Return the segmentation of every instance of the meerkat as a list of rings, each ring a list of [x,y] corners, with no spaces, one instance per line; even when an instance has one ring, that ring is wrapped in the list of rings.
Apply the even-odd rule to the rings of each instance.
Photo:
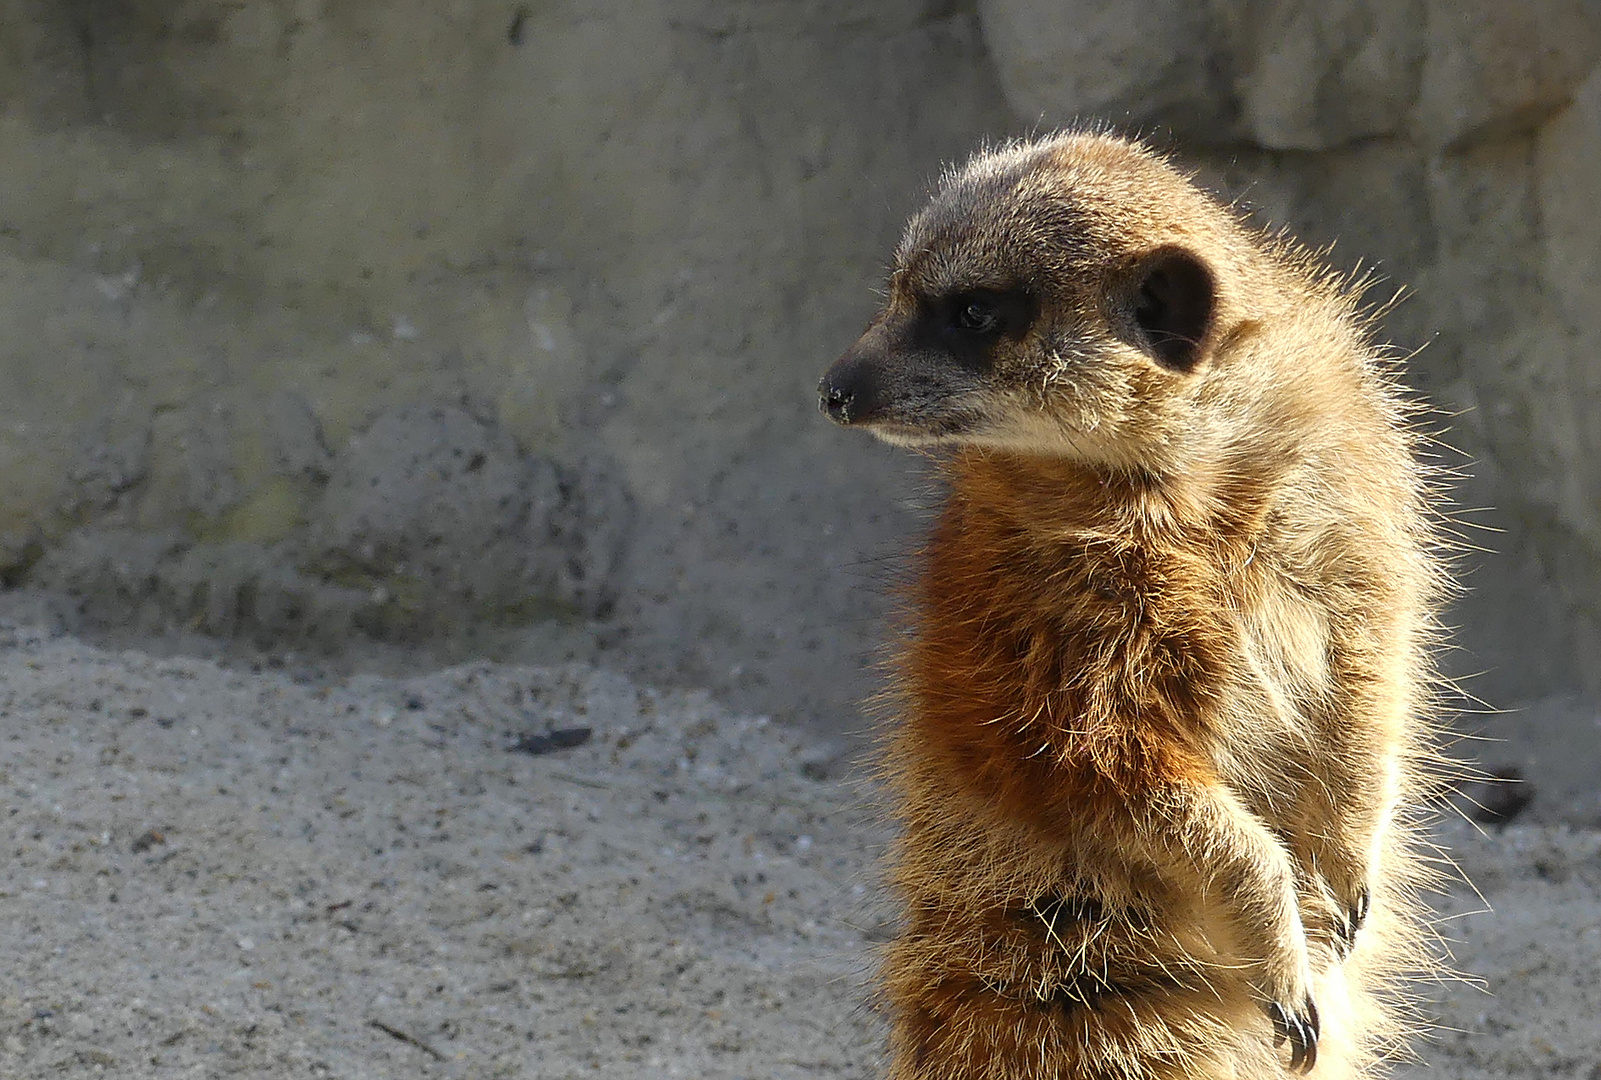
[[[986,151],[945,177],[898,244],[883,310],[821,380],[821,409],[837,422],[933,455],[948,491],[910,598],[912,624],[896,666],[898,715],[886,743],[885,770],[903,829],[888,874],[903,903],[903,930],[885,952],[881,981],[891,1020],[890,1080],[1142,1080],[1164,1078],[1370,1077],[1404,1039],[1409,1021],[1396,984],[1419,956],[1417,804],[1425,781],[1437,608],[1445,583],[1412,411],[1360,305],[1360,291],[1292,243],[1256,233],[1149,148],[1105,134],[1076,132]]]

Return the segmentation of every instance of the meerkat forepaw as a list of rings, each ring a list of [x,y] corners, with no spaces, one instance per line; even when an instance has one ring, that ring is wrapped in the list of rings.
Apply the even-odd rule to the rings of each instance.
[[[1318,1043],[1320,1035],[1320,1019],[1315,1001],[1308,995],[1297,1011],[1275,1000],[1266,1007],[1274,1027],[1276,1047],[1288,1040],[1291,1053],[1290,1068],[1303,1074],[1311,1071],[1316,1064]]]

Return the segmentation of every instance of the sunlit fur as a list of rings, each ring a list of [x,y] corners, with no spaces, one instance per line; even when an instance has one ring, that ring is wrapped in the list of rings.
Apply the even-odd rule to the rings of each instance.
[[[949,493],[915,585],[885,768],[904,829],[889,874],[904,904],[903,930],[886,953],[881,977],[892,1021],[891,1080],[1014,1080],[1281,1077],[1292,1074],[1265,1007],[1315,1000],[1323,1025],[1313,1077],[1371,1077],[1412,1026],[1401,979],[1426,960],[1415,893],[1423,872],[1415,832],[1427,756],[1435,608],[1443,588],[1425,478],[1400,392],[1347,286],[1299,250],[1256,234],[1152,152],[1105,134],[1070,134],[986,152],[948,176],[898,248],[886,310],[953,288],[1025,285],[1041,294],[1041,315],[1026,338],[1003,349],[960,432],[923,430],[908,416],[879,432],[891,441],[936,446]],[[1141,346],[1123,299],[1145,253],[1175,244],[1203,259],[1216,278],[1216,314],[1193,371],[1165,370]],[[1339,927],[1369,889],[1372,911],[1345,957]]]

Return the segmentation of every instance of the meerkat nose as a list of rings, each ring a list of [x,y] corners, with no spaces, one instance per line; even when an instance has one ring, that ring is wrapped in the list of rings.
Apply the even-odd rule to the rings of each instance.
[[[871,328],[826,370],[819,385],[819,406],[824,413],[841,425],[854,426],[878,419],[895,396],[892,349],[883,325]]]
[[[849,424],[851,406],[855,398],[855,393],[851,389],[833,385],[825,378],[819,387],[819,408],[834,421],[843,424]]]
[[[849,350],[826,371],[819,385],[819,404],[822,411],[837,423],[844,425],[861,424],[882,410],[886,396],[881,376],[881,356],[870,349],[864,350],[865,338]]]

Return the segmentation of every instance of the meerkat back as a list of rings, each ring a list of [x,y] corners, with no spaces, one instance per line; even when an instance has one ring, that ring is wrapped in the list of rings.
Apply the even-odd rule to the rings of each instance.
[[[883,311],[821,380],[821,408],[836,421],[935,456],[949,492],[922,559],[884,764],[903,829],[889,873],[903,903],[903,930],[883,959],[894,1080],[1372,1077],[1412,1025],[1400,981],[1423,960],[1415,825],[1427,752],[1434,614],[1442,588],[1425,483],[1399,388],[1369,339],[1353,290],[1297,248],[1257,235],[1147,148],[1106,135],[1072,133],[983,153],[946,177],[899,244]]]

